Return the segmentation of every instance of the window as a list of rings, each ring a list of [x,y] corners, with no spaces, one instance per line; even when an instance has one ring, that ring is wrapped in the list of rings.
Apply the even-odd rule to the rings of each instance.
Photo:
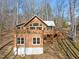
[[[36,28],[34,27],[30,27],[31,30],[34,30]]]
[[[21,44],[24,44],[24,38],[21,38]]]
[[[52,27],[52,26],[48,26],[48,30],[53,28]]]
[[[42,24],[39,25],[42,26]]]
[[[33,38],[33,44],[36,44],[36,38]]]
[[[40,44],[40,38],[33,38],[33,44],[37,44],[35,45]]]
[[[16,42],[17,40],[17,44],[24,44],[24,38],[17,38]]]
[[[37,38],[37,44],[40,44],[40,38]]]
[[[17,44],[20,44],[20,38],[17,38]]]
[[[39,26],[39,24],[38,23],[34,23],[33,26]]]
[[[34,29],[38,30],[42,30],[42,24],[36,23],[32,23],[34,24],[30,24],[30,29],[32,30],[36,30]]]
[[[37,30],[42,30],[42,27],[37,27]]]

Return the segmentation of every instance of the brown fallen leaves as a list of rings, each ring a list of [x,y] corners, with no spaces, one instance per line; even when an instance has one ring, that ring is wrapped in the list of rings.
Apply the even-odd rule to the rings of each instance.
[[[54,29],[53,30],[50,34],[48,34],[44,35],[44,43],[52,43],[56,40],[58,40],[62,39],[62,40],[66,38],[66,32],[58,29],[56,28]]]

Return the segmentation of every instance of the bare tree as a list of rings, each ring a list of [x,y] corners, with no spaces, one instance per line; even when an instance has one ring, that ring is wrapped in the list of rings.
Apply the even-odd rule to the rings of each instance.
[[[73,38],[75,41],[76,37],[76,0],[74,0],[74,7],[73,18],[73,22],[74,20],[73,25]]]
[[[63,24],[64,20],[64,16],[66,15],[64,15],[66,11],[65,8],[66,10],[67,5],[65,1],[66,0],[54,0],[56,1],[56,5],[54,9],[54,15],[56,16],[55,19],[55,20],[57,27],[61,28]]]
[[[71,36],[73,39],[74,41],[76,38],[76,0],[69,0],[69,4],[70,8],[69,6],[70,10],[70,14],[71,26]]]
[[[38,14],[43,20],[53,20],[53,12],[51,7],[47,0],[44,0],[40,3],[42,3],[40,6]]]

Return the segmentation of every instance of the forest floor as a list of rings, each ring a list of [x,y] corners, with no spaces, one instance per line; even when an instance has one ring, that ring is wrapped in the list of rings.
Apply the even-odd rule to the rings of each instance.
[[[16,55],[15,59],[66,59],[66,56],[63,54],[61,49],[60,49],[58,44],[56,40],[54,40],[52,44],[48,45],[50,44],[44,44],[44,53],[40,55],[26,55],[25,57],[17,56]],[[12,43],[8,45],[1,50],[0,51],[0,59],[13,59],[14,55],[13,56],[13,51],[11,51],[10,55],[9,55],[5,57],[3,56],[7,55],[8,52],[12,49],[13,45],[13,43]],[[78,41],[79,37],[79,32],[77,32],[77,41],[75,45],[79,47],[79,39]],[[0,40],[0,42],[1,42],[1,41]]]
[[[18,56],[17,55],[15,59],[64,59],[64,58],[58,49],[56,47],[58,46],[56,44],[58,43],[54,42],[52,46],[52,50],[51,47],[47,44],[45,44],[44,47],[44,53],[39,55],[27,55],[24,57]],[[5,55],[11,50],[12,46],[13,43],[10,44],[1,50],[0,51],[0,59],[4,59],[2,58],[7,59],[13,59],[13,52],[9,53],[11,54],[9,55],[8,56],[4,58]]]
[[[45,45],[44,48],[44,53],[40,55],[31,55],[27,56],[27,54],[25,57],[17,56],[16,59],[64,59],[64,57],[63,57],[58,49],[56,49],[56,44],[55,46],[56,43],[53,44],[55,45],[52,45],[52,50],[49,45]]]

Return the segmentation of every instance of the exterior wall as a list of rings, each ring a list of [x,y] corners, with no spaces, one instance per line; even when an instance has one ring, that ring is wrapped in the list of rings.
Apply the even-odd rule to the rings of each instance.
[[[18,48],[14,48],[14,55],[34,55],[32,54],[36,55],[39,54],[43,54],[43,46],[42,48],[40,47],[35,48],[37,47],[34,48],[28,48],[20,47],[17,49]]]
[[[22,47],[20,46],[25,47],[43,47],[43,39],[41,34],[19,34],[15,37],[14,42],[14,46],[15,48],[18,47]],[[40,44],[36,45],[32,44],[33,41],[31,40],[35,37],[37,37],[42,38],[40,40]],[[24,38],[24,44],[17,44],[16,46],[16,38],[20,37],[18,38]]]
[[[14,52],[15,56],[16,54],[20,55],[24,54],[28,55],[37,54],[42,54],[43,52],[43,39],[41,34],[17,34],[16,36],[15,34],[14,45]],[[41,39],[39,40],[41,40],[40,44],[36,45],[33,44],[32,41],[33,43],[32,38],[35,37],[40,37]],[[17,38],[20,37],[21,39],[21,37],[25,39],[25,40],[24,44],[16,44],[16,38]]]
[[[30,24],[37,23],[42,24],[43,30],[44,28],[47,29],[46,25],[36,18],[34,18],[31,22],[27,24],[26,29],[27,27],[30,31],[29,27],[30,29]]]
[[[19,34],[15,33],[14,36],[14,52],[15,56],[16,54],[20,55],[24,54],[28,55],[37,54],[42,54],[43,52],[43,31],[41,31],[46,29],[47,31],[47,26],[39,20],[36,18],[34,18],[34,19],[23,28],[22,26],[21,30],[24,31],[25,29],[25,33],[17,33]],[[42,30],[30,30],[29,27],[30,29],[30,24],[34,24],[32,23],[37,23],[42,24]],[[24,44],[16,44],[16,38],[24,38]],[[40,38],[40,44],[33,44],[33,38],[36,37]],[[18,31],[21,29],[17,30]],[[27,29],[28,27],[28,31]],[[20,30],[20,32],[21,32],[21,31]]]
[[[21,37],[25,38],[25,34],[15,34],[14,43],[14,48],[18,47],[25,46],[25,44],[16,44],[16,39],[20,37]],[[24,43],[25,43],[25,42],[24,41]]]

